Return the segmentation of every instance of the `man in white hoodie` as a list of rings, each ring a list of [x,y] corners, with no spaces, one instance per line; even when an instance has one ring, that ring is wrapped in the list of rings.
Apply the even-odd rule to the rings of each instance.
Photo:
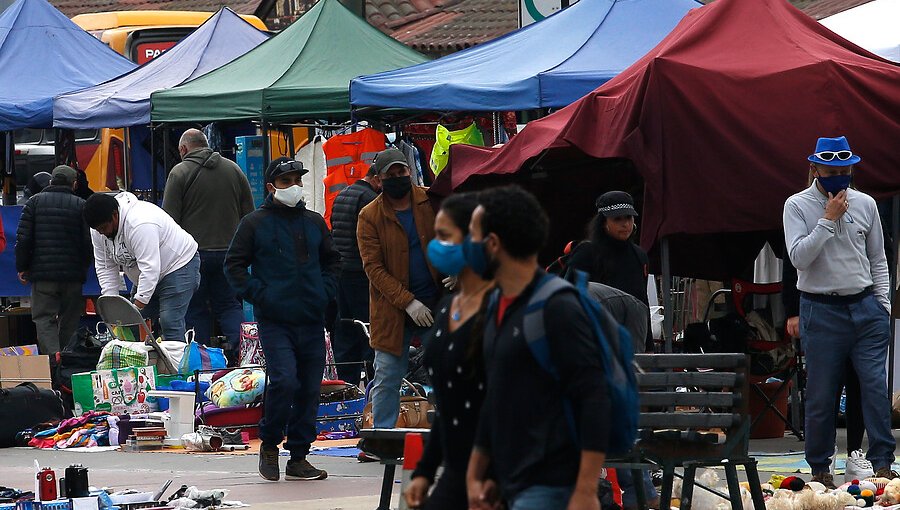
[[[149,202],[141,201],[132,193],[122,192],[114,197],[108,194],[96,193],[85,202],[83,215],[90,228],[97,274],[103,295],[115,295],[126,289],[119,271],[124,272],[134,286],[134,303],[147,318],[158,316],[163,339],[170,341],[184,341],[186,311],[200,280],[198,246],[193,237],[178,225],[164,210]]]

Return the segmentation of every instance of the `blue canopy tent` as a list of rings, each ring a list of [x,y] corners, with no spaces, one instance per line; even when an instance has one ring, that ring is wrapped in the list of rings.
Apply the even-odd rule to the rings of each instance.
[[[73,23],[45,0],[19,0],[0,15],[0,131],[9,131],[21,128],[52,128],[52,99],[58,94],[95,85],[134,69],[135,64],[121,56]]]
[[[484,44],[429,62],[397,70],[352,79],[350,90],[351,104],[354,108],[367,107],[441,111],[501,111],[564,107],[585,95],[621,72],[649,51],[667,35],[690,9],[703,6],[695,0],[581,0],[575,4],[541,21]]]
[[[74,129],[111,128],[150,124],[150,95],[156,91],[173,87],[205,74],[226,64],[259,45],[268,38],[267,34],[257,29],[227,8],[223,8],[189,35],[168,51],[131,72],[105,83],[81,90],[57,96],[53,102],[53,122],[55,127]]]

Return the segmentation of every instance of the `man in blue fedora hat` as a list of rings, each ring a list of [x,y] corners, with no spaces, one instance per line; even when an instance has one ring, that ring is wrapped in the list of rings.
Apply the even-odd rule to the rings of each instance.
[[[875,476],[892,478],[891,465],[894,459],[895,441],[891,431],[891,405],[886,382],[886,364],[890,334],[889,276],[881,221],[873,198],[850,187],[854,165],[862,159],[853,153],[846,138],[842,136],[835,138],[819,138],[815,151],[808,159],[815,180],[809,188],[790,197],[785,204],[783,215],[786,246],[791,261],[798,271],[797,288],[801,291],[800,314],[800,332],[807,363],[807,384],[805,412],[806,439],[805,454],[815,480],[830,488],[834,487],[830,465],[835,443],[837,394],[843,386],[843,376],[847,359],[851,361],[859,376],[864,420],[869,440],[869,449],[866,456],[876,471]]]

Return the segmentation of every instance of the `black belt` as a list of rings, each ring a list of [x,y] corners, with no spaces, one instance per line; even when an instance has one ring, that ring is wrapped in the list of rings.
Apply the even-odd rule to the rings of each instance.
[[[873,294],[873,286],[869,286],[861,292],[853,295],[836,295],[816,294],[804,292],[801,292],[802,297],[815,302],[827,304],[849,304],[858,302],[868,296]]]

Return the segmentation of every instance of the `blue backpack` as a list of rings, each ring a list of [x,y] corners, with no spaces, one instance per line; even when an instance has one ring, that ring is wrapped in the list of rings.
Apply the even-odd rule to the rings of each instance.
[[[557,293],[571,289],[577,291],[578,298],[592,325],[598,344],[611,406],[615,417],[611,427],[607,455],[621,455],[630,452],[637,439],[639,410],[638,389],[633,362],[633,346],[631,336],[625,328],[616,322],[613,318],[590,293],[587,274],[576,270],[572,276],[574,284],[552,274],[545,275],[538,284],[526,306],[524,320],[524,334],[527,344],[538,364],[557,381],[561,376],[551,362],[549,343],[544,326],[544,308],[548,299]],[[564,410],[569,427],[577,442],[574,414],[570,403],[567,399],[564,403]]]

